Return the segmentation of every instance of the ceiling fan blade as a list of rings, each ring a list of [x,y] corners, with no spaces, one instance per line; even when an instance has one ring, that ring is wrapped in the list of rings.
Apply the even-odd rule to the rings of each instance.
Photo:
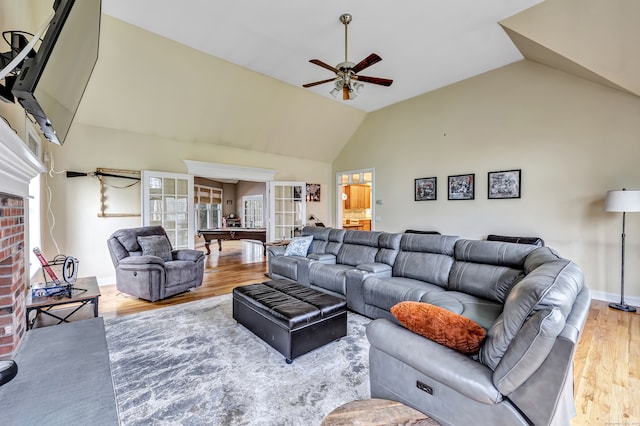
[[[393,81],[394,80],[381,78],[357,75],[352,77],[352,78],[362,82],[365,82],[389,87],[393,82]]]
[[[346,84],[343,87],[343,100],[349,100],[349,90]]]
[[[362,70],[376,63],[381,61],[382,59],[381,57],[374,53],[372,53],[367,57],[353,67],[352,70],[355,74]]]
[[[343,74],[341,71],[330,65],[317,59],[313,59],[309,61],[309,62],[329,70],[341,76]]]
[[[336,80],[335,76],[334,78],[326,79],[327,80],[318,81],[311,83],[305,84],[301,87],[307,88],[322,84],[334,81]]]

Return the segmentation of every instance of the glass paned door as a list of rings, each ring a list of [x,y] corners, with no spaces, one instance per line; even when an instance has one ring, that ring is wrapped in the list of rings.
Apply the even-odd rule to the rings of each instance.
[[[264,228],[263,195],[254,195],[252,196],[243,196],[243,219],[244,227],[249,228]]]
[[[159,225],[164,228],[174,249],[194,248],[194,213],[194,205],[193,176],[189,175],[151,171],[142,171],[142,179],[143,187],[142,194],[143,226],[154,225]]]
[[[275,240],[289,240],[294,237],[299,235],[306,222],[306,202],[305,200],[306,182],[278,182],[272,181],[269,186],[270,202],[270,237]]]

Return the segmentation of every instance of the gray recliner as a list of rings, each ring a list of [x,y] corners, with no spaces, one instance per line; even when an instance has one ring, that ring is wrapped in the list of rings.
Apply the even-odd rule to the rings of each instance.
[[[147,226],[136,228],[122,229],[113,233],[107,241],[109,250],[116,272],[116,287],[118,291],[128,294],[153,302],[181,293],[201,285],[203,280],[205,257],[202,251],[187,249],[173,250],[164,229],[160,226]]]

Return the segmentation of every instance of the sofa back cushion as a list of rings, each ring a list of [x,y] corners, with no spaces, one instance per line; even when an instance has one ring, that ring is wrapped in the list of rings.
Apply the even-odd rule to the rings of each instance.
[[[117,266],[121,260],[130,256],[138,256],[142,255],[142,248],[139,244],[138,239],[139,235],[142,237],[156,235],[166,237],[166,233],[161,226],[148,226],[144,227],[121,229],[113,233],[107,241],[110,255],[114,266]]]
[[[329,233],[328,240],[326,248],[326,254],[332,254],[336,257],[343,243],[346,232],[344,229],[331,229]]]
[[[379,249],[377,253],[375,258],[375,262],[379,263],[383,263],[392,266],[396,259],[397,255],[399,251],[400,243],[402,234],[390,233],[382,233],[380,236],[378,244],[379,244]]]
[[[359,231],[355,230],[348,230],[345,234],[343,243],[337,255],[337,263],[345,265],[356,266],[360,264],[374,262],[379,248],[378,244],[382,232]]]
[[[542,310],[550,310],[556,307],[565,320],[570,313],[577,296],[584,286],[584,278],[582,270],[574,263],[561,257],[546,247],[538,247],[530,254],[525,262],[525,277],[514,285],[506,298],[502,314],[490,329],[479,353],[479,361],[491,368],[495,369],[515,337],[529,317]]]
[[[307,252],[309,254],[322,254],[326,253],[327,243],[328,243],[330,230],[329,228],[309,226],[305,226],[301,232],[301,236],[313,236],[313,240],[312,240]]]
[[[406,234],[401,234],[400,250],[393,265],[392,275],[396,277],[410,278],[437,285],[441,287],[446,287],[450,270],[453,263],[453,258],[454,246],[459,237],[455,236],[449,236],[422,234]]]
[[[467,240],[461,239],[456,242],[454,251],[455,259],[449,276],[448,289],[465,293],[503,304],[509,291],[516,282],[523,278],[526,258],[531,252],[535,250],[537,246],[490,241]]]
[[[138,241],[138,236],[148,236],[155,235],[166,236],[165,230],[160,226],[147,226],[143,227],[121,229],[113,233],[111,237],[117,239],[127,252],[141,252],[142,249]]]

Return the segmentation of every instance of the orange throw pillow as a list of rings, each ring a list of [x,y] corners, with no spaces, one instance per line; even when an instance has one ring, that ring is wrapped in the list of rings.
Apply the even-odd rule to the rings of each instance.
[[[486,330],[472,320],[437,306],[420,302],[405,301],[397,304],[391,308],[391,312],[398,321],[408,329],[429,339],[465,354],[478,353],[481,343],[486,335]]]

